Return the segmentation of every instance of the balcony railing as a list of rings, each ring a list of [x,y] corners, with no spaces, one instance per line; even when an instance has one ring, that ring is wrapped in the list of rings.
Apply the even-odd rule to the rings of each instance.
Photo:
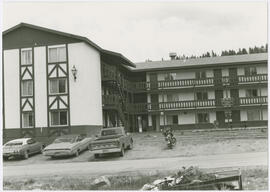
[[[262,96],[258,97],[249,97],[239,98],[239,101],[240,105],[245,105],[260,104],[267,104],[268,100],[267,96]]]
[[[128,107],[128,111],[131,113],[144,113],[150,111],[160,111],[164,110],[183,109],[194,109],[203,108],[224,107],[244,106],[249,105],[258,105],[267,104],[267,96],[262,96],[260,97],[247,97],[235,99],[231,100],[233,101],[231,105],[220,104],[225,102],[223,102],[213,99],[199,101],[195,100],[183,101],[163,102],[157,103],[141,103],[129,104]]]
[[[113,106],[117,104],[119,104],[119,96],[117,95],[112,94],[110,95],[102,95],[102,104],[105,106]]]
[[[259,74],[257,75],[249,76],[241,75],[243,76],[238,76],[238,79],[239,83],[245,83],[258,82],[267,81],[268,79],[268,75],[266,74]]]

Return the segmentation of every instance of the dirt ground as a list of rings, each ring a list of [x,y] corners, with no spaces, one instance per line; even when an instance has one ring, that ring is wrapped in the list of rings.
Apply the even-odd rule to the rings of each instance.
[[[60,176],[27,178],[22,179],[12,178],[4,178],[3,184],[4,190],[94,190],[93,186],[91,185],[95,177],[91,176],[87,176],[78,176],[74,177],[70,176]],[[177,170],[173,172],[164,170],[165,171],[145,172],[133,172],[114,175],[105,175],[112,185],[98,190],[139,190],[143,185],[147,183],[151,183],[157,179],[163,178],[169,175],[173,175]],[[256,166],[254,167],[240,167],[242,174],[242,182],[244,190],[268,190],[268,170],[267,166]],[[203,170],[208,172],[217,171],[221,171],[218,169],[213,169],[209,170]],[[230,168],[226,169],[230,171]]]
[[[17,165],[45,163],[59,163],[76,162],[99,161],[125,160],[134,159],[158,158],[167,157],[182,157],[202,155],[228,154],[233,153],[256,152],[264,152],[268,151],[268,134],[265,130],[259,129],[252,129],[248,130],[241,130],[219,131],[175,131],[174,134],[177,140],[176,146],[172,149],[167,149],[166,143],[162,134],[157,132],[137,133],[133,133],[132,135],[134,142],[134,149],[126,151],[125,157],[120,157],[116,154],[108,155],[95,159],[89,150],[84,152],[78,157],[63,158],[55,159],[51,159],[40,154],[33,156],[26,160],[10,160],[3,163],[4,166]]]

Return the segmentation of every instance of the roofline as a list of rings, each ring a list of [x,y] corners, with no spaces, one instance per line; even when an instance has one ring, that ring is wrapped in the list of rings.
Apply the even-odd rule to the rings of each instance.
[[[60,31],[47,28],[31,24],[21,22],[13,27],[10,28],[2,32],[2,34],[3,36],[21,27],[28,27],[34,29],[40,30],[48,32],[53,33],[71,38],[79,39],[79,40],[83,41],[93,47],[100,52],[114,55],[115,56],[119,57],[125,61],[129,66],[136,67],[135,64],[125,57],[120,53],[115,52],[103,49],[99,46],[90,40],[86,37],[73,34]]]
[[[239,65],[255,63],[267,62],[269,60],[267,59],[263,59],[261,60],[248,61],[234,62],[223,63],[205,64],[201,64],[189,66],[179,66],[161,67],[154,68],[136,69],[129,69],[133,72],[141,72],[158,71],[171,70],[184,69],[197,68],[212,67],[216,67],[217,65],[221,65],[223,66],[239,64]]]

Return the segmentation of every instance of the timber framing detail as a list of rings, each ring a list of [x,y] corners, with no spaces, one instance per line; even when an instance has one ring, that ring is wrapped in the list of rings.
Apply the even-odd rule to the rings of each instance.
[[[47,81],[46,79],[47,85],[47,115],[48,135],[49,137],[55,135],[59,136],[62,134],[66,134],[70,133],[70,110],[69,77],[68,53],[68,47],[66,43],[65,45],[66,53],[66,57],[65,61],[58,62],[49,62],[49,51],[50,47],[46,46],[46,74]],[[67,123],[64,125],[52,125],[51,120],[51,112],[61,112],[64,111],[67,113]],[[65,84],[65,90],[62,94],[62,92],[56,93],[51,93],[50,82],[54,80],[64,80]]]
[[[33,47],[31,48],[23,49],[19,49],[19,62],[20,68],[19,66],[19,71],[20,79],[19,77],[20,97],[20,131],[21,137],[23,137],[27,135],[33,137],[35,137],[36,133],[35,106],[35,85],[34,64],[34,49]],[[30,51],[31,53],[29,58],[27,58],[31,60],[28,64],[22,63],[22,51],[24,51],[25,50]],[[25,126],[24,120],[23,117],[26,113],[31,114],[31,119],[29,121],[33,120],[29,126]],[[25,94],[22,89],[26,89],[22,85],[28,82],[29,84],[27,87],[28,91],[30,91],[30,94]]]

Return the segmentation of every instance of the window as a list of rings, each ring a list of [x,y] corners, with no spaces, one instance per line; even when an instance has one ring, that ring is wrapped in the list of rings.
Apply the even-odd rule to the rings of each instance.
[[[205,123],[209,122],[209,114],[207,113],[198,113],[197,115],[198,119],[198,123]]]
[[[53,79],[51,80],[50,81],[50,94],[66,93],[66,79]]]
[[[245,75],[248,76],[256,75],[257,73],[256,67],[246,67],[245,70]]]
[[[21,53],[21,64],[23,65],[32,64],[32,49],[27,49],[29,50],[22,50]]]
[[[204,71],[197,71],[196,74],[196,79],[205,79],[206,77],[206,72]]]
[[[257,97],[258,95],[258,90],[256,89],[249,89],[247,90],[246,91],[246,97]]]
[[[25,80],[27,81],[22,81],[22,89],[21,87],[22,91],[22,96],[32,96],[33,94],[33,81],[31,80]]]
[[[48,55],[49,59],[48,57],[49,63],[58,62],[62,62],[66,61],[66,47],[64,46],[62,47],[53,47],[49,48]]]
[[[31,127],[33,127],[34,123],[33,112],[26,112],[22,113],[22,118],[23,122],[22,124],[24,128]]]
[[[250,121],[260,120],[260,116],[261,112],[260,110],[248,110],[247,113],[247,120]]]
[[[52,111],[51,114],[51,125],[56,126],[63,125],[67,125],[67,111]]]
[[[164,79],[165,81],[174,80],[176,79],[176,73],[166,73]]]
[[[29,139],[28,141],[27,139],[27,144],[33,144],[37,142],[33,139]]]
[[[196,95],[197,100],[208,100],[208,92],[197,92]]]

